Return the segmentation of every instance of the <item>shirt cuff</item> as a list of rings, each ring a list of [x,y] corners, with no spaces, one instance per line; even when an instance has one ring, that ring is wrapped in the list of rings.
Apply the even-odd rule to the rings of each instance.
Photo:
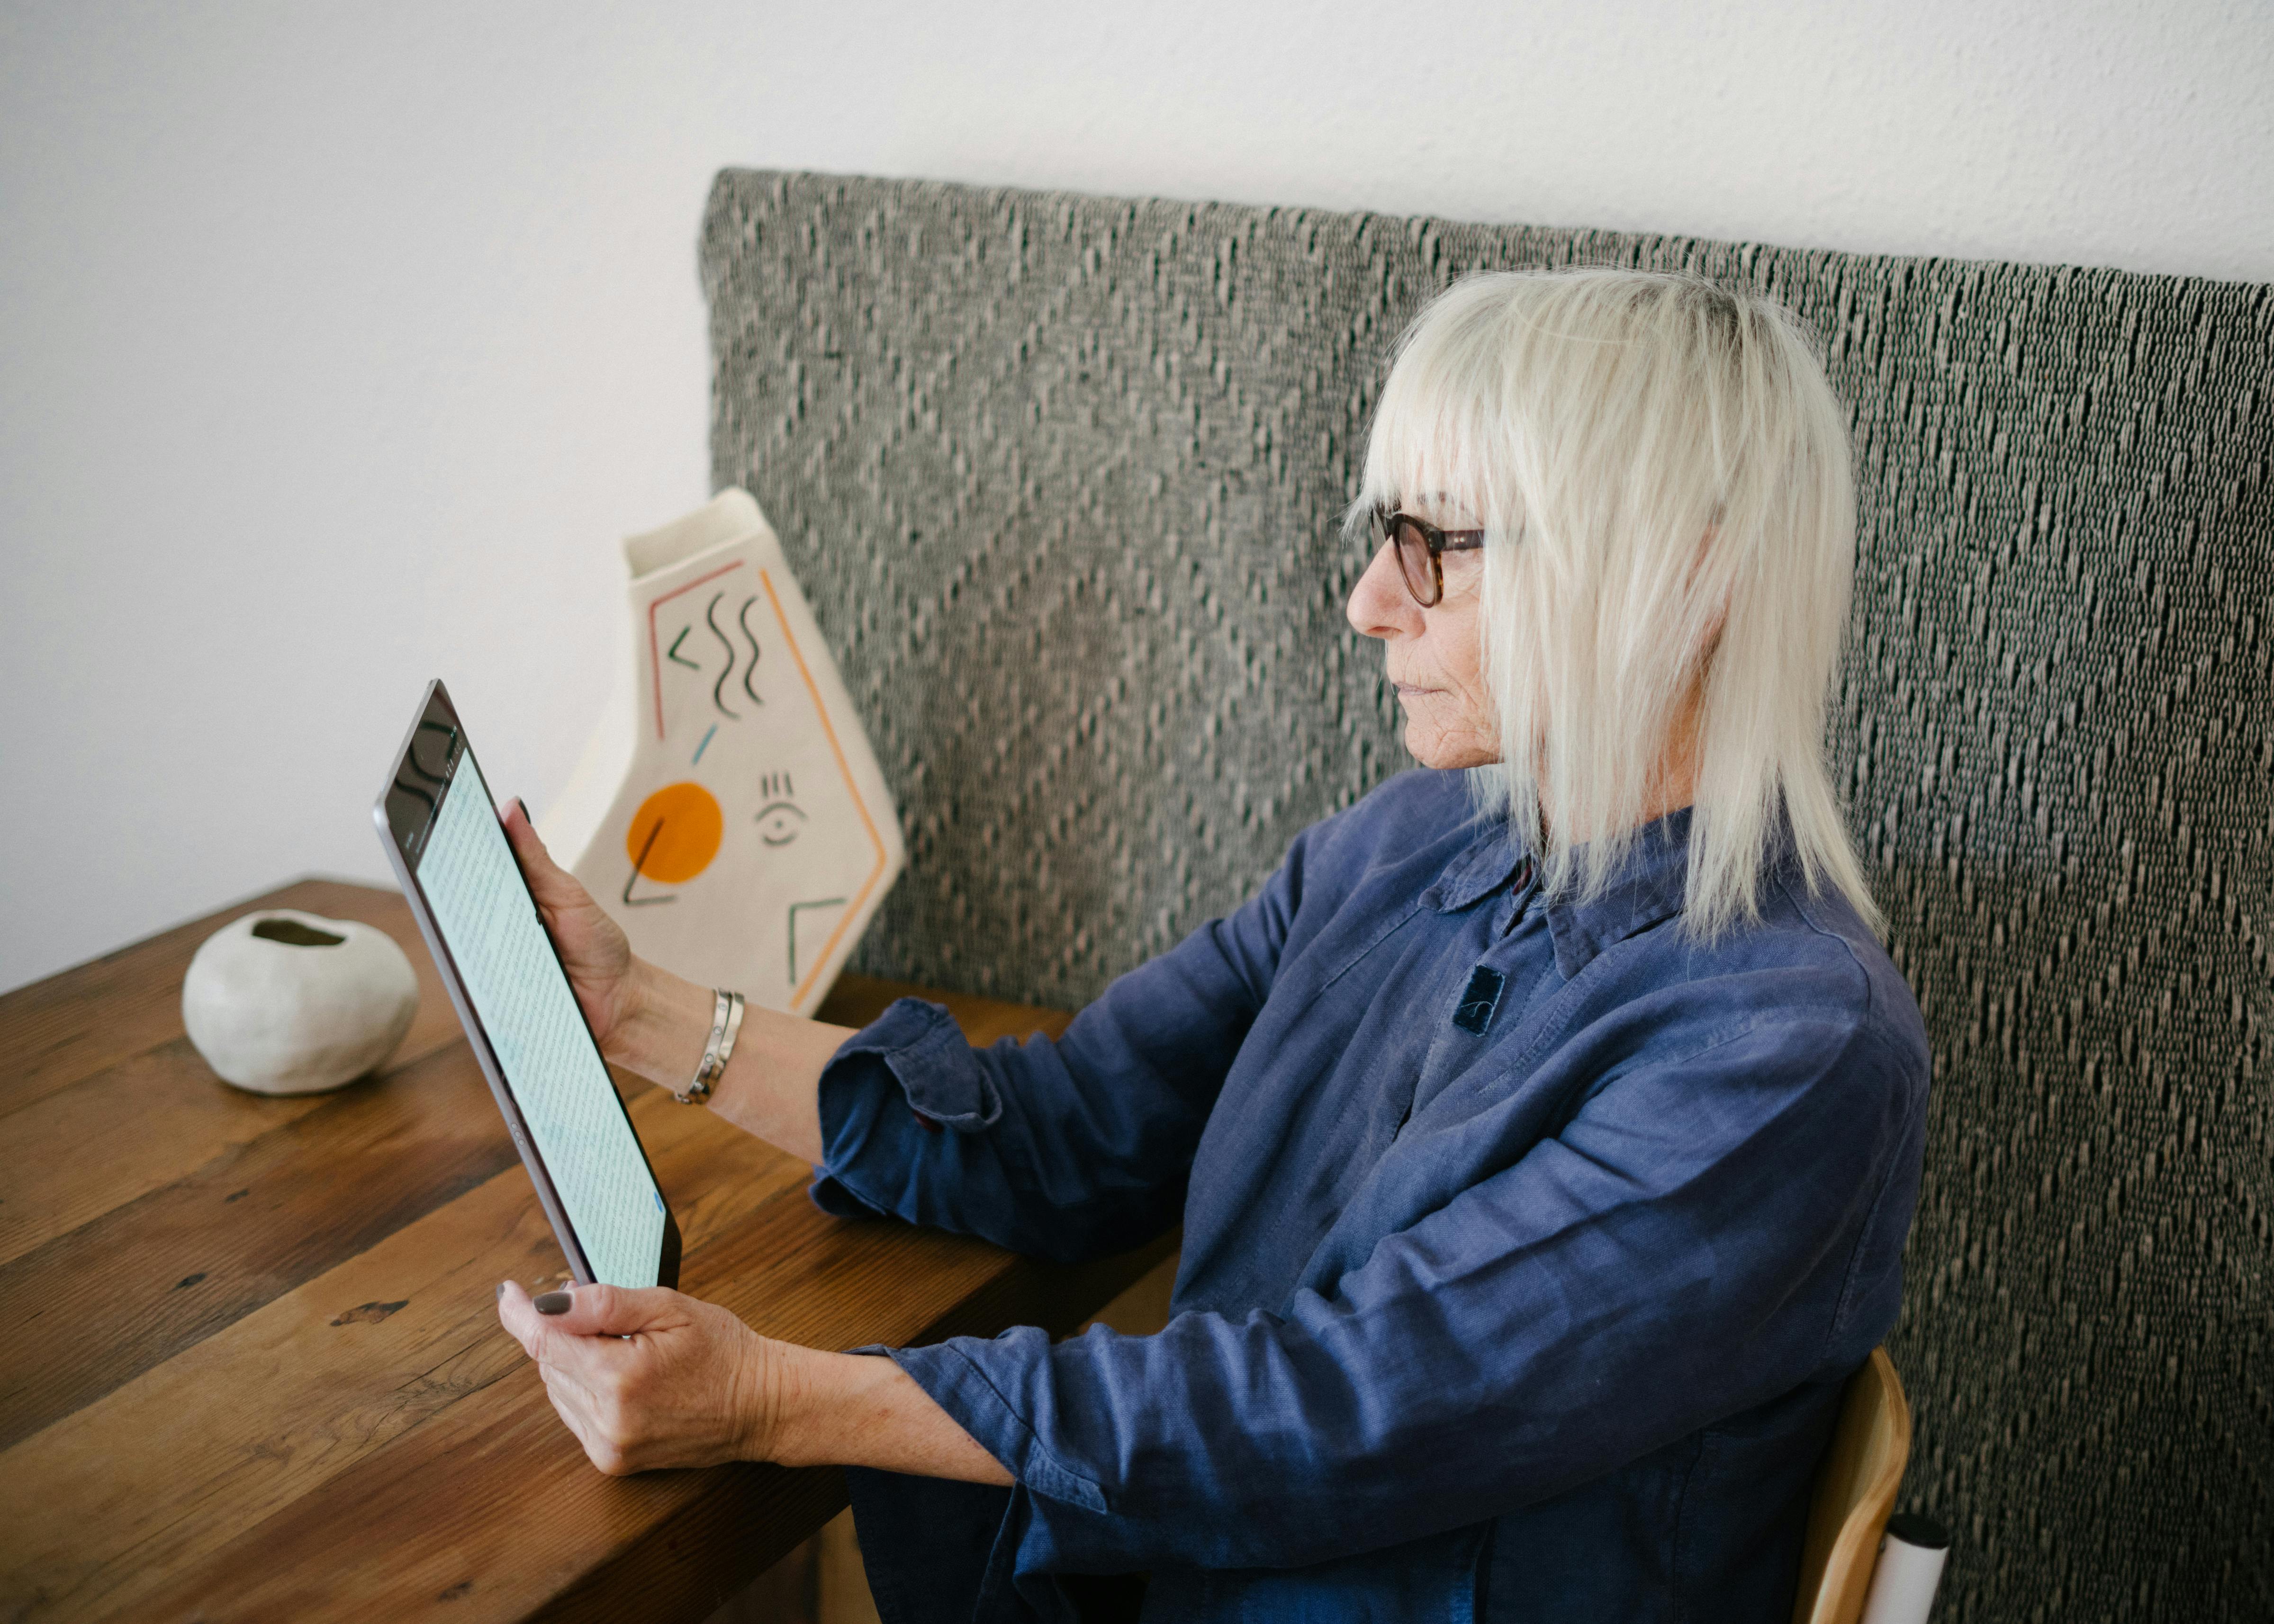
[[[993,1126],[1001,1117],[1001,1100],[945,1006],[903,997],[841,1046],[821,1073],[817,1100],[824,1155],[808,1192],[817,1206],[833,1215],[849,1217],[888,1214],[919,1221],[892,1192],[907,1192],[924,1137],[945,1129],[968,1134]]]
[[[882,1350],[1022,1485],[1035,1493],[1103,1515],[1111,1510],[1100,1484],[1073,1469],[1051,1452],[989,1377],[975,1353],[1018,1364],[1048,1360],[1050,1346],[1047,1335],[1037,1327],[1015,1327],[990,1341],[966,1338],[921,1347]]]

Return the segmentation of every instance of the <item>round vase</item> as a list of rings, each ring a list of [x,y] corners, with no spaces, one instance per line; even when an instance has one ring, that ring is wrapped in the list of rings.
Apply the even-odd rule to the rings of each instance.
[[[226,1082],[252,1092],[275,1095],[307,1094],[337,1088],[376,1067],[401,1042],[415,1015],[418,1001],[417,976],[405,954],[386,933],[363,924],[281,909],[249,914],[222,928],[200,946],[184,980],[183,1013],[189,1037],[202,1056]]]

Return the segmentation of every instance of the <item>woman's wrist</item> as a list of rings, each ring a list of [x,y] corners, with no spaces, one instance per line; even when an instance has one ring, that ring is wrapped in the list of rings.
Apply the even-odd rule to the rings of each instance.
[[[699,1064],[714,1003],[712,993],[635,957],[626,975],[618,1019],[612,1025],[604,1052],[608,1062],[658,1084],[680,1086]]]
[[[782,1342],[764,1342],[752,1354],[768,1367],[746,1387],[745,1456],[794,1466],[853,1463],[906,1473],[999,1485],[1009,1485],[1012,1474],[892,1359],[879,1356],[831,1353]]]
[[[707,1101],[715,1114],[806,1162],[818,1163],[822,1154],[817,1095],[820,1072],[854,1030],[746,1004],[733,1056]],[[635,958],[617,986],[617,1011],[601,1046],[609,1064],[677,1094],[688,1086],[703,1060],[718,1005],[715,991]]]
[[[832,1355],[793,1343],[770,1342],[759,1353],[763,1372],[747,1386],[750,1408],[746,1426],[748,1457],[794,1467],[837,1462],[825,1445],[830,1428],[824,1414],[832,1395],[830,1365],[854,1356]]]

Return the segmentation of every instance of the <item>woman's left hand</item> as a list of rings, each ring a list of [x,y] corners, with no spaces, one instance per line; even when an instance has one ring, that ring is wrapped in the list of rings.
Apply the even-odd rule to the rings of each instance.
[[[697,1467],[764,1456],[773,1422],[783,1346],[759,1336],[729,1311],[669,1289],[587,1285],[544,1297],[568,1298],[564,1312],[543,1314],[517,1282],[500,1287],[501,1322],[538,1365],[552,1403],[600,1472],[619,1476],[657,1468]]]

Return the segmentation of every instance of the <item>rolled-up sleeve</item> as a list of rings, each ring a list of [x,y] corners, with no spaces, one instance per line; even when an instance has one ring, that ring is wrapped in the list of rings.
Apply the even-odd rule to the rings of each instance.
[[[1855,1288],[1848,1274],[1891,1182],[1907,1223],[1921,1106],[1903,1063],[1859,1027],[1828,1019],[1758,1022],[1690,1055],[1630,1068],[1595,1086],[1560,1132],[1374,1249],[1359,1267],[1295,1295],[1284,1313],[1184,1313],[1156,1335],[1126,1338],[1102,1328],[1058,1345],[1035,1328],[894,1351],[891,1356],[1013,1473],[1020,1485],[1020,1569],[1112,1571],[1152,1566],[1276,1567],[1311,1563],[1473,1523],[1582,1483],[1819,1375]],[[976,1084],[943,1091],[936,1105],[1013,1115]]]
[[[1303,887],[1305,845],[1315,831],[1299,839],[1271,881],[1233,914],[1201,927],[1172,951],[1117,979],[1055,1041],[1040,1036],[973,1049],[943,1006],[904,998],[842,1046],[823,1072],[818,1100],[824,1151],[811,1193],[818,1205],[842,1216],[873,1212],[978,1237],[1031,1255],[1073,1260],[1141,1244],[1177,1221],[1194,1149],[1231,1064],[1269,991]]]

